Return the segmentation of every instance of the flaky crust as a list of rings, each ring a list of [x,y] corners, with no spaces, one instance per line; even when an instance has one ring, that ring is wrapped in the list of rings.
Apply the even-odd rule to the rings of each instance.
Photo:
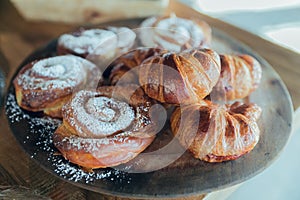
[[[125,87],[111,86],[97,88],[97,91],[79,91],[63,108],[63,124],[54,132],[53,139],[54,144],[66,159],[85,168],[90,169],[110,167],[125,163],[132,159],[149,146],[154,139],[157,132],[156,127],[156,123],[151,119],[150,106],[154,103],[144,93],[142,90],[135,85],[129,85]]]
[[[200,103],[177,108],[172,115],[171,120],[171,128],[174,134],[179,139],[180,143],[192,153],[194,157],[209,162],[219,162],[236,159],[253,149],[259,140],[260,131],[256,122],[260,116],[261,112],[261,108],[255,104],[245,104],[238,102],[236,102],[231,105],[216,105],[210,102],[202,102]]]
[[[208,49],[201,49],[195,48],[193,49],[188,49],[180,53],[166,53],[161,55],[153,56],[143,62],[142,65],[143,70],[139,70],[139,81],[147,95],[163,103],[176,104],[197,103],[209,94],[219,79],[220,73],[220,62],[218,54],[212,50]]]
[[[109,77],[109,82],[111,85],[122,84],[130,84],[128,83],[138,84],[138,68],[134,69],[136,67],[140,66],[141,63],[148,58],[157,55],[164,53],[166,53],[166,50],[161,49],[157,48],[140,48],[129,52],[122,55],[118,58],[107,68],[112,70],[111,71]]]
[[[220,78],[218,82],[214,88],[212,93],[214,98],[226,100],[231,100],[243,98],[247,96],[257,88],[260,82],[262,74],[262,70],[260,65],[258,61],[253,57],[249,55],[220,55],[221,61],[221,73]]]

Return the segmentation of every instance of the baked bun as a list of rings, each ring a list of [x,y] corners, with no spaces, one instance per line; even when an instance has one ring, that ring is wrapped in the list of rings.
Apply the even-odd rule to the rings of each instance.
[[[141,23],[139,33],[139,37],[142,44],[146,47],[156,47],[164,49],[175,52],[179,52],[185,49],[190,48],[208,47],[210,45],[211,37],[211,29],[207,23],[203,21],[180,18],[175,16],[167,16],[163,17],[152,17],[148,18]]]
[[[29,63],[22,68],[15,78],[13,82],[15,88],[16,98],[20,107],[26,110],[35,112],[42,111],[47,115],[60,118],[61,117],[61,108],[71,96],[73,92],[83,88],[96,88],[101,77],[101,72],[94,64],[82,58],[71,55],[67,55],[63,56],[59,56],[47,58]]]
[[[86,58],[100,65],[106,64],[110,61],[115,57],[124,53],[131,49],[135,42],[136,35],[131,29],[124,27],[108,27],[105,29],[86,29],[82,28],[72,33],[66,34],[61,35],[58,40],[57,48],[57,52],[59,55],[68,54],[72,54]]]
[[[83,90],[76,93],[73,97],[62,109],[63,117],[63,124],[54,132],[53,139],[54,144],[66,159],[85,168],[90,169],[111,167],[127,162],[135,157],[147,147],[149,146],[154,139],[157,132],[156,122],[152,120],[150,110],[153,103],[144,93],[142,89],[135,85],[127,85],[126,87],[116,86],[107,86],[101,87],[94,91]],[[128,94],[132,94],[129,98]]]

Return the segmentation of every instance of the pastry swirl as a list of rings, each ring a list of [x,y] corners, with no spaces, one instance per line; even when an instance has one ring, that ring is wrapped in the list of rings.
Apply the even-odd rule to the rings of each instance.
[[[249,55],[220,55],[221,63],[221,73],[220,78],[213,90],[214,98],[220,99],[225,97],[226,100],[231,100],[243,98],[247,96],[257,88],[261,80],[262,72],[261,66],[257,60],[253,57]]]
[[[20,107],[27,110],[35,112],[39,111],[43,111],[44,113],[53,117],[61,117],[61,108],[64,104],[71,96],[75,91],[85,87],[96,87],[101,76],[100,70],[92,63],[82,58],[71,55],[65,55],[42,59],[42,60],[32,62],[24,66],[17,75],[13,82],[15,88],[17,101]]]
[[[203,101],[199,103],[176,108],[171,118],[171,129],[184,147],[188,148],[195,158],[209,162],[219,162],[236,159],[253,149],[259,140],[260,134],[259,128],[256,122],[261,114],[261,108],[255,104],[245,104],[238,102],[236,102],[230,105],[218,105]],[[197,132],[195,134],[191,134],[193,129]],[[181,123],[185,126],[180,125]]]
[[[185,49],[190,48],[205,47],[209,46],[211,38],[211,30],[209,26],[203,21],[193,20],[181,18],[174,16],[169,17],[152,17],[144,20],[140,26],[140,39],[142,44],[147,47],[157,47],[165,49],[170,51],[179,52]]]
[[[105,29],[84,29],[82,28],[72,33],[66,34],[61,35],[58,40],[57,51],[59,55],[68,54],[72,54],[86,58],[90,60],[94,60],[98,61],[103,60],[107,61],[111,59],[115,56],[119,55],[126,52],[133,46],[135,41],[136,35],[133,31],[128,28],[124,27],[108,27]]]
[[[151,118],[150,113],[150,108],[153,103],[144,93],[141,89],[135,89],[138,87],[133,85],[129,85],[125,87],[111,86],[100,87],[96,91],[84,90],[78,92],[73,97],[62,109],[63,117],[63,123],[55,132],[53,138],[54,144],[66,159],[74,163],[89,169],[111,167],[124,163],[132,159],[145,149],[153,140],[157,131],[155,123]],[[134,95],[128,98],[128,92]]]
[[[206,49],[192,48],[194,49],[188,49],[180,53],[166,53],[161,55],[153,56],[143,62],[142,66],[144,70],[140,70],[139,77],[139,81],[145,92],[152,98],[164,103],[174,104],[189,103],[194,103],[198,102],[208,95],[218,80],[220,75],[220,63],[218,54],[212,50]]]

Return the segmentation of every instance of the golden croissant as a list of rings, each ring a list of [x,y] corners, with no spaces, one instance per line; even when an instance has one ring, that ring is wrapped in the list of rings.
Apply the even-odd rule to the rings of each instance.
[[[194,49],[188,49],[180,53],[167,53],[150,57],[142,63],[141,69],[139,75],[139,82],[148,96],[161,102],[170,104],[195,103],[207,96],[218,81],[220,74],[220,61],[219,56],[215,51],[208,49],[192,48]]]

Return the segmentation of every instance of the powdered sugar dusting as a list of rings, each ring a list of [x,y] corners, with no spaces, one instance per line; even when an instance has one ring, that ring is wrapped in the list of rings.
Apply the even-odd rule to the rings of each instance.
[[[103,137],[108,136],[120,130],[126,129],[133,121],[135,117],[134,109],[126,103],[118,101],[110,98],[104,97],[97,97],[99,94],[95,92],[83,90],[77,93],[73,98],[72,101],[63,108],[63,113],[68,116],[65,121],[74,126],[79,136],[84,137]],[[99,112],[92,112],[96,110]]]
[[[119,53],[126,53],[133,45],[135,41],[136,36],[135,32],[134,32],[130,29],[126,27],[108,27],[108,31],[109,30],[113,32],[117,35],[118,39],[117,47],[118,47],[120,51]]]
[[[29,113],[21,109],[18,105],[16,101],[15,95],[10,91],[8,94],[6,104],[6,112],[9,121],[12,126],[22,123],[23,124],[27,123],[27,130],[23,130],[25,131],[17,134],[19,135],[21,134],[24,139],[21,145],[27,149],[26,147],[30,145],[30,150],[27,151],[32,159],[35,159],[43,165],[50,169],[59,176],[71,181],[77,182],[84,183],[88,184],[98,180],[102,180],[120,183],[127,184],[131,183],[131,179],[127,173],[121,171],[110,169],[103,169],[95,170],[92,172],[87,172],[76,165],[70,163],[61,156],[57,154],[57,149],[53,146],[52,136],[57,127],[62,123],[60,119],[54,119],[46,116],[40,117],[36,117]]]
[[[104,43],[114,46],[116,49],[117,43],[117,38],[116,34],[111,31],[104,30],[100,29],[93,29],[89,30],[85,30],[81,32],[79,36],[71,34],[64,34],[59,38],[58,43],[58,44],[79,54],[83,54],[87,53],[90,54],[94,53],[95,50]]]
[[[179,18],[174,16],[167,18],[161,18],[155,17],[149,18],[144,21],[141,26],[140,35],[142,42],[145,46],[152,47],[161,47],[168,50],[176,52],[180,52],[186,45],[193,47],[200,47],[204,39],[204,34],[202,29],[199,25],[192,21],[187,19]]]
[[[20,107],[18,105],[15,98],[15,95],[11,93],[9,93],[7,97],[6,106],[6,114],[10,123],[20,122],[21,120],[26,119],[30,119],[30,117],[29,115],[24,113]]]
[[[33,72],[39,75],[48,77],[52,78],[56,78],[62,76],[66,71],[65,66],[61,64],[56,64],[44,66],[40,63],[42,62],[39,62],[35,64],[32,69]]]
[[[79,150],[83,150],[86,152],[92,153],[99,152],[99,149],[101,149],[101,146],[117,143],[121,143],[119,144],[126,143],[128,140],[128,133],[126,136],[126,131],[125,133],[119,134],[116,135],[116,136],[108,138],[99,138],[101,139],[93,138],[83,138],[75,136],[65,137],[62,141],[62,142],[66,142],[70,145],[66,148],[70,149]],[[101,152],[102,154],[104,153],[102,152]]]
[[[42,90],[61,89],[69,87],[74,88],[79,84],[84,82],[88,74],[87,72],[92,68],[97,68],[93,64],[79,57],[74,56],[70,55],[64,56],[59,56],[43,59],[33,64],[33,67],[28,69],[17,77],[17,84],[21,86],[25,90],[33,90],[38,89]]]

